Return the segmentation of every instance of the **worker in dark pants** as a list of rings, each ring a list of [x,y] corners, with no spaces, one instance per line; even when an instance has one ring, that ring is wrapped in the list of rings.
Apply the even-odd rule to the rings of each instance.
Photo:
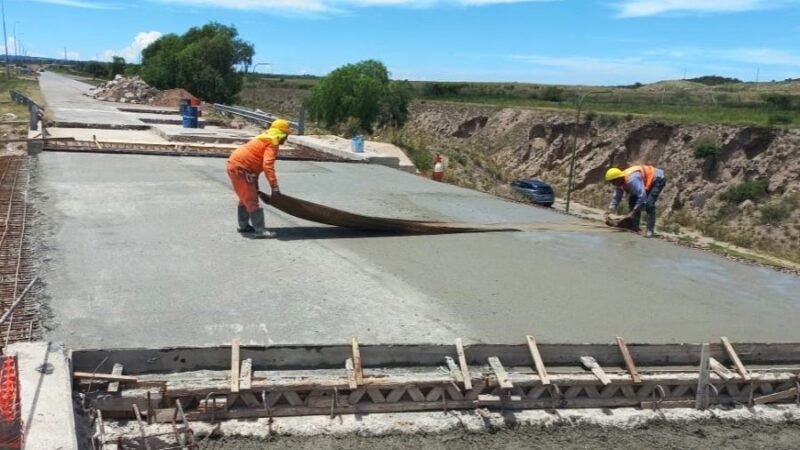
[[[663,170],[647,165],[637,165],[624,170],[617,168],[611,168],[606,172],[605,180],[613,184],[615,188],[610,205],[605,214],[606,218],[613,212],[617,210],[624,194],[628,193],[629,207],[630,211],[625,218],[629,218],[633,221],[631,228],[639,233],[640,227],[641,213],[643,209],[648,213],[645,236],[649,238],[655,236],[656,211],[656,203],[666,184],[666,178]]]

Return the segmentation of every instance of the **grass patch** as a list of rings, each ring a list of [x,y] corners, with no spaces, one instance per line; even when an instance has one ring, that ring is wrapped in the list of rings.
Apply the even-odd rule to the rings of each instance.
[[[760,215],[759,220],[761,224],[770,225],[776,225],[787,219],[791,214],[794,208],[787,202],[782,200],[770,202],[760,207],[759,210]]]
[[[717,158],[721,151],[721,147],[715,138],[710,136],[706,136],[697,141],[694,147],[694,157],[699,159]]]

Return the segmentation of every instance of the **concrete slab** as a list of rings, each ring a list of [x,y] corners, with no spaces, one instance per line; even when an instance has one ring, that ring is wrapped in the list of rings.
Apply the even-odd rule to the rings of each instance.
[[[297,148],[304,148],[329,154],[346,161],[352,161],[383,165],[389,167],[397,169],[402,168],[400,158],[395,155],[383,154],[366,150],[362,153],[356,153],[351,150],[349,141],[335,136],[316,136],[312,135],[304,136],[292,136],[286,141]],[[412,172],[416,172],[415,168]]]
[[[22,401],[22,413],[26,450],[78,450],[78,446],[72,398],[72,379],[67,350],[60,344],[45,342],[11,344],[4,353],[17,356],[20,376],[20,386]]]
[[[99,129],[77,128],[47,128],[48,137],[71,137],[76,140],[85,141],[91,141],[95,139],[102,141],[124,141],[139,142],[168,143],[168,141],[156,133],[131,130],[113,130]]]
[[[629,342],[709,342],[724,334],[739,342],[796,341],[800,306],[800,278],[735,263],[716,256],[625,233],[535,232],[415,237],[367,235],[308,223],[270,211],[267,223],[278,232],[279,240],[253,241],[236,234],[235,198],[229,186],[224,160],[78,154],[43,153],[34,165],[35,190],[44,194],[35,204],[47,219],[39,237],[50,257],[43,270],[53,315],[51,337],[76,348],[146,347],[222,345],[239,335],[244,345],[345,343],[355,334],[365,343],[447,342],[460,336],[471,342],[522,343],[526,334],[534,334],[543,342],[610,342],[615,335],[624,335]],[[280,161],[277,167],[283,190],[291,195],[359,213],[416,219],[439,219],[476,223],[574,223],[575,219],[540,208],[514,203],[374,165]]]
[[[363,155],[369,162],[378,163],[378,159],[385,158],[385,162],[381,164],[397,168],[410,173],[416,173],[416,167],[409,157],[405,154],[401,148],[393,144],[373,141],[365,141]],[[351,141],[334,135],[315,135],[306,137],[308,138],[318,140],[336,148],[342,152],[349,153],[353,153],[351,149]]]
[[[204,128],[192,129],[183,128],[181,125],[165,124],[151,124],[152,130],[165,139],[171,142],[207,142],[230,143],[244,143],[253,138],[254,134],[251,130],[243,130],[219,127],[217,126],[205,126]]]
[[[136,119],[135,115],[121,112],[114,106],[105,102],[100,102],[85,95],[90,90],[91,86],[70,78],[50,72],[40,73],[39,79],[40,87],[47,103],[47,111],[53,121],[74,124],[92,124],[98,127],[113,127],[117,128],[134,127],[147,127],[144,123]]]

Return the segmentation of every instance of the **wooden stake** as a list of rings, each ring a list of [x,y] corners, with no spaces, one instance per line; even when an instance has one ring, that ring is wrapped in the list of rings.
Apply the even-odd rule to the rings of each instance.
[[[111,381],[108,386],[108,393],[115,393],[119,391],[120,384],[119,381]],[[118,376],[122,375],[123,371],[123,365],[119,363],[115,363],[112,370],[112,376]]]
[[[464,379],[463,375],[459,367],[455,362],[453,358],[449,356],[445,356],[445,361],[447,365],[450,372],[451,377],[453,378],[456,383],[463,383]]]
[[[639,374],[635,364],[631,356],[628,348],[623,338],[618,336],[616,340],[631,377],[634,383],[639,384],[641,383],[641,378]]]
[[[232,342],[231,355],[231,392],[239,392],[240,372],[240,346],[238,338],[234,338]]]
[[[83,372],[73,372],[73,378],[80,379],[92,380],[101,381],[118,382],[127,383],[138,383],[138,378],[134,376],[130,376],[106,374],[93,373]]]
[[[540,378],[543,385],[550,385],[551,383],[534,337],[532,336],[527,336],[527,341],[529,349],[535,365],[536,370]]]
[[[609,385],[611,382],[607,375],[594,358],[589,356],[584,356],[580,358],[581,365],[587,369],[592,371],[596,377],[600,380],[603,385]]]
[[[497,378],[499,386],[503,389],[513,389],[513,385],[508,374],[502,365],[498,357],[491,357],[487,359],[490,366],[494,372]]]
[[[250,390],[252,385],[252,359],[248,358],[243,361],[241,366],[240,385],[240,389]]]
[[[457,338],[455,342],[456,349],[460,367],[464,380],[463,382],[465,390],[470,391],[473,389],[470,372],[467,364],[462,338]]]
[[[362,363],[358,339],[357,337],[352,337],[352,343],[353,363],[356,382],[359,385],[364,385],[364,380]]]
[[[704,410],[708,408],[709,404],[710,363],[710,348],[709,344],[702,344],[698,383],[696,392],[697,392],[695,408],[699,410]]]
[[[735,376],[732,372],[718,361],[714,358],[712,356],[709,360],[711,370],[717,374],[721,378],[726,381],[732,380]]]
[[[751,377],[744,365],[742,363],[733,347],[729,341],[728,338],[723,336],[721,337],[721,341],[729,357],[733,363],[739,373],[745,381],[750,381]]]
[[[354,390],[358,388],[358,383],[356,379],[354,368],[353,359],[347,357],[345,365],[347,376],[348,383],[351,390]]]

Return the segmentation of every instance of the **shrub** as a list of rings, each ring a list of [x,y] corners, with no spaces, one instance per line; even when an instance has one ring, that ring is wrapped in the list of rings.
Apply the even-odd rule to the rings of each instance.
[[[634,118],[633,114],[629,114],[631,113],[625,115],[625,120],[629,122],[633,120]]]
[[[694,157],[698,159],[703,159],[716,158],[720,153],[721,149],[719,145],[716,140],[712,137],[704,137],[699,140],[695,145],[694,150]]]
[[[597,117],[598,115],[597,113],[593,111],[590,111],[585,114],[585,120],[590,123],[594,121]]]
[[[553,102],[559,102],[563,101],[564,97],[564,90],[558,87],[554,86],[546,86],[539,95],[539,97],[541,100]]]
[[[775,108],[781,110],[787,110],[791,109],[792,105],[792,99],[789,95],[783,94],[769,93],[771,94],[764,94],[761,96],[764,101]]]
[[[597,124],[603,127],[612,127],[617,125],[621,120],[620,116],[614,115],[599,115]]]
[[[769,181],[761,179],[747,182],[731,187],[722,194],[720,198],[726,202],[738,204],[746,200],[757,201],[768,196],[768,189]]]
[[[790,205],[782,201],[772,201],[759,208],[760,216],[760,222],[763,224],[775,225],[781,222],[790,216],[792,209]]]
[[[783,113],[774,113],[770,114],[767,121],[768,125],[789,125],[793,123],[793,118],[791,115]]]

